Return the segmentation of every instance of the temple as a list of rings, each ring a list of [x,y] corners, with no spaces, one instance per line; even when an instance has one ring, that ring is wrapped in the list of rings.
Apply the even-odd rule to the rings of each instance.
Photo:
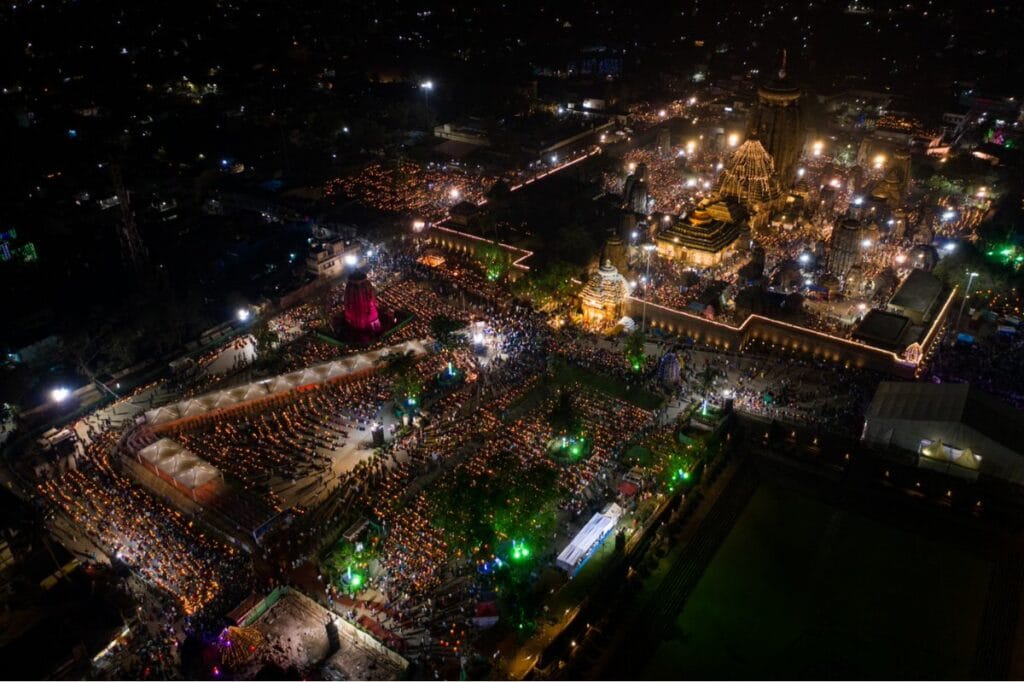
[[[365,272],[357,269],[348,276],[344,297],[344,315],[345,323],[351,331],[363,335],[374,335],[380,333],[381,327],[374,290]]]
[[[786,54],[784,50],[780,70],[775,78],[758,88],[758,101],[750,121],[748,135],[759,137],[773,160],[776,179],[783,189],[790,189],[795,179],[797,166],[804,139],[803,117],[800,105],[801,91],[786,78]]]
[[[583,322],[585,326],[595,328],[604,328],[616,323],[622,317],[624,300],[627,294],[627,282],[609,260],[603,264],[591,277],[580,293]]]
[[[717,265],[732,252],[739,237],[741,224],[746,215],[745,209],[734,198],[716,201],[706,199],[684,219],[659,230],[654,241],[660,255],[684,262],[689,265],[703,268]]]

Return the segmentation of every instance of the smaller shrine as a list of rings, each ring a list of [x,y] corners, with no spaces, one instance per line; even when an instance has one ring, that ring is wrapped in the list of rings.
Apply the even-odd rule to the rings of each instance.
[[[583,322],[584,326],[592,328],[603,328],[617,323],[622,316],[625,298],[628,292],[627,284],[624,278],[608,259],[591,277],[580,293]]]

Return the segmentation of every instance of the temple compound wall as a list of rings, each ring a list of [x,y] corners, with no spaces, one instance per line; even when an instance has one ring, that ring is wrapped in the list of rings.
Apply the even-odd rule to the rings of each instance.
[[[737,353],[752,343],[762,343],[779,350],[794,352],[852,367],[869,369],[907,378],[914,378],[933,350],[939,331],[945,322],[955,295],[955,289],[949,295],[924,338],[901,356],[891,351],[758,315],[751,315],[738,327],[719,322],[690,313],[650,303],[646,307],[646,319],[649,327],[671,335],[690,338],[699,343]],[[627,297],[624,313],[637,320],[644,316],[643,300]]]

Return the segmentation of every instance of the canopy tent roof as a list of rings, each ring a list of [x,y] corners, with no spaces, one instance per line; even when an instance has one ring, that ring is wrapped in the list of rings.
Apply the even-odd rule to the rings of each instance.
[[[556,563],[558,567],[568,572],[574,572],[593,550],[615,526],[622,514],[622,510],[618,505],[613,503],[601,513],[594,514],[584,527],[577,534],[558,556]]]
[[[882,381],[866,414],[863,436],[864,442],[885,447],[893,446],[918,453],[932,461],[945,462],[1008,480],[1024,483],[1024,421],[1022,413],[967,384],[943,384]]]
[[[411,341],[400,344],[331,361],[256,382],[199,396],[146,411],[146,422],[153,427],[186,418],[198,416],[213,410],[226,408],[240,403],[290,391],[301,386],[323,383],[350,374],[374,367],[381,358],[393,354],[404,354],[411,351],[419,355],[426,352],[421,342]]]
[[[141,449],[138,454],[141,458],[146,460],[185,487],[191,490],[199,488],[213,480],[221,477],[220,471],[215,467],[199,457],[172,439],[162,438]]]

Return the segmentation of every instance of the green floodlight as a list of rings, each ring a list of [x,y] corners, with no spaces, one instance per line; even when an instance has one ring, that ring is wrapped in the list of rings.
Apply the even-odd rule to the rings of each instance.
[[[529,558],[532,553],[529,547],[525,543],[518,541],[513,541],[510,556],[511,561],[521,562]]]

